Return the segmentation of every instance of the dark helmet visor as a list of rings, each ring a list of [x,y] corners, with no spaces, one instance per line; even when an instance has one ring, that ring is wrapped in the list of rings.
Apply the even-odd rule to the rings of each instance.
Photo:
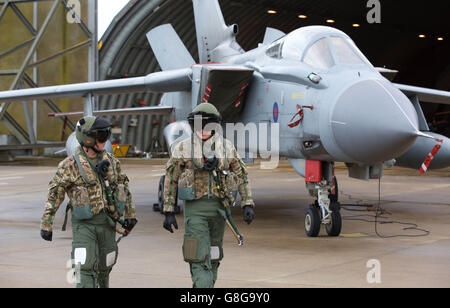
[[[199,112],[195,113],[190,113],[188,116],[188,121],[191,126],[193,130],[198,127],[199,128],[203,129],[206,125],[211,123],[220,124],[222,120],[220,116],[215,115],[202,112]],[[194,125],[195,122],[196,124],[196,121],[201,121],[201,125]]]
[[[94,138],[99,141],[97,142],[103,143],[107,141],[110,138],[111,134],[111,128],[109,127],[106,128],[96,129],[91,129],[87,135],[90,137]]]

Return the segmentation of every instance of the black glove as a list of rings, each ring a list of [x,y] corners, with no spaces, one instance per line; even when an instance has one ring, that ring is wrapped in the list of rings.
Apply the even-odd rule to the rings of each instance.
[[[131,231],[137,223],[138,222],[135,218],[131,218],[131,219],[128,218],[124,220],[124,224],[123,228],[127,230],[128,232],[132,232]]]
[[[103,160],[96,165],[95,170],[99,176],[103,179],[105,179],[110,166],[110,162],[107,160]]]
[[[48,241],[52,241],[52,232],[50,231],[41,230],[40,233],[41,237],[45,240]]]
[[[248,205],[245,205],[243,209],[243,220],[248,224],[250,224],[253,220],[255,216],[254,210],[253,210],[252,206]]]
[[[164,215],[165,215],[165,219],[163,225],[164,228],[172,233],[173,233],[172,225],[176,228],[174,229],[178,229],[178,227],[174,212],[165,212]]]
[[[217,166],[219,162],[219,161],[215,155],[212,157],[208,157],[210,158],[204,157],[204,162],[203,169],[207,171],[213,171]]]

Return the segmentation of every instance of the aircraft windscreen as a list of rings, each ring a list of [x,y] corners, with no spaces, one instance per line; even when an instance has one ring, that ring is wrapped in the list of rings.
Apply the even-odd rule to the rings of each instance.
[[[335,57],[339,64],[350,65],[359,65],[364,64],[363,60],[357,55],[353,48],[344,38],[335,36],[330,36],[331,40]]]
[[[281,58],[296,61],[301,61],[316,69],[323,70],[327,70],[338,64],[343,65],[367,65],[368,60],[364,58],[362,54],[350,39],[344,35],[337,35],[331,32],[341,32],[328,27],[314,26],[310,26],[297,29],[287,35],[269,46],[266,51],[267,55],[274,58]]]
[[[327,38],[322,38],[313,44],[307,51],[303,60],[306,63],[313,67],[320,69],[328,69],[334,65],[333,58],[329,48]]]

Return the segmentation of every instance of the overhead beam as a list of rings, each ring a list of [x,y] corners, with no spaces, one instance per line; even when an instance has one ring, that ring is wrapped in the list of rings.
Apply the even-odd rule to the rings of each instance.
[[[62,142],[59,142],[55,143],[45,143],[33,144],[13,145],[0,145],[0,151],[4,151],[23,150],[33,149],[46,148],[52,148],[63,147],[66,145]]]

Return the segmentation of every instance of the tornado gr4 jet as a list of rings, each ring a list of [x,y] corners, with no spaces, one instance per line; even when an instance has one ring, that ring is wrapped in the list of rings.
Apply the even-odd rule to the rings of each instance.
[[[193,0],[200,64],[196,63],[170,24],[162,25],[147,32],[148,40],[163,71],[141,77],[30,89],[0,92],[0,102],[13,102],[34,99],[111,94],[130,92],[164,92],[160,106],[146,108],[148,112],[170,112],[173,120],[165,129],[166,142],[170,147],[181,133],[190,134],[190,126],[184,121],[193,107],[205,101],[214,104],[222,114],[225,122],[241,123],[247,126],[252,123],[278,124],[278,155],[287,157],[296,171],[305,178],[308,190],[317,200],[305,215],[305,229],[308,236],[317,236],[323,223],[329,236],[339,236],[342,224],[337,197],[336,182],[333,172],[334,162],[344,162],[348,168],[350,177],[367,180],[381,177],[384,164],[398,164],[424,171],[428,168],[442,168],[450,165],[450,140],[444,136],[429,132],[419,101],[444,104],[450,104],[450,92],[422,88],[392,83],[381,74],[387,70],[375,68],[346,34],[332,27],[318,26],[302,27],[287,34],[275,29],[268,28],[263,42],[256,48],[246,52],[236,42],[238,25],[226,26],[217,0]],[[258,149],[250,143],[245,145],[245,151],[255,153]],[[160,197],[163,188],[160,184]]]

